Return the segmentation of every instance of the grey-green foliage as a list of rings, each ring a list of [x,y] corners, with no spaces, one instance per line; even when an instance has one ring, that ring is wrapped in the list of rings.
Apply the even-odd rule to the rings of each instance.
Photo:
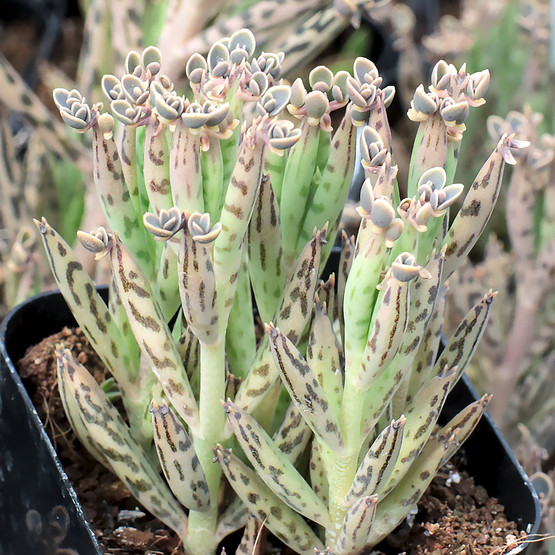
[[[451,183],[468,108],[481,103],[489,78],[487,71],[472,75],[441,62],[435,67],[430,90],[418,90],[409,116],[420,122],[410,174],[411,197],[400,202],[386,109],[393,96],[371,61],[359,57],[351,74],[318,67],[311,72],[308,85],[297,79],[290,88],[278,80],[283,55],[268,53],[254,58],[255,38],[249,30],[241,30],[213,45],[206,58],[194,54],[186,67],[194,100],[180,96],[163,72],[160,52],[153,47],[127,55],[124,77],[104,76],[101,86],[115,117],[89,105],[77,90],[56,89],[53,94],[64,121],[79,133],[93,129],[93,176],[110,229],[79,233],[80,242],[98,258],[108,255],[112,271],[111,298],[107,307],[68,245],[46,221],[37,222],[55,278],[83,330],[119,384],[129,424],[120,419],[102,392],[69,353],[58,351],[60,383],[66,409],[82,442],[129,486],[140,502],[180,535],[189,553],[213,554],[219,539],[246,523],[249,512],[288,545],[303,554],[328,546],[338,554],[357,553],[380,540],[407,515],[439,468],[471,432],[489,399],[486,395],[440,429],[435,426],[444,400],[464,369],[483,330],[494,294],[489,293],[467,314],[439,361],[434,363],[445,281],[462,262],[494,208],[505,160],[512,161],[511,150],[520,144],[504,135],[476,179],[450,229],[441,224],[463,187]],[[371,124],[360,134],[365,180],[360,209],[362,221],[357,239],[347,240],[337,281],[319,282],[318,277],[336,235],[339,217],[354,172],[356,129]],[[247,510],[234,501],[221,513],[220,503],[225,474]],[[251,286],[267,331],[257,344],[252,318]],[[298,460],[310,443],[311,482],[297,468]],[[166,482],[160,479],[151,451],[154,441]],[[329,112],[344,108],[342,118],[334,131]],[[254,525],[251,521],[243,547],[248,546]]]
[[[324,68],[316,69],[308,92],[300,81],[292,105],[290,87],[279,82],[281,55],[268,53],[254,58],[255,41],[251,31],[243,30],[214,45],[206,59],[196,54],[186,66],[194,99],[178,96],[170,80],[161,73],[161,55],[155,47],[128,54],[122,79],[106,74],[101,85],[115,118],[97,104],[90,106],[78,90],[55,89],[54,99],[66,124],[79,133],[93,132],[93,178],[110,230],[77,233],[82,244],[99,258],[107,256],[113,271],[109,306],[103,302],[73,251],[47,221],[37,222],[54,275],[81,326],[119,385],[129,424],[120,423],[110,436],[118,444],[122,436],[131,450],[123,455],[111,444],[110,457],[101,452],[99,439],[90,440],[86,416],[77,417],[80,409],[91,410],[70,398],[79,395],[79,383],[66,379],[63,393],[81,439],[96,455],[125,481],[134,469],[132,452],[150,454],[153,439],[170,489],[158,482],[156,499],[140,487],[132,490],[146,507],[179,533],[190,552],[214,552],[220,531],[219,498],[222,470],[212,462],[211,447],[226,440],[225,414],[219,403],[240,383],[235,376],[254,375],[273,364],[267,340],[257,350],[249,284],[255,282],[256,303],[299,340],[309,319],[326,235],[332,241],[339,215],[354,171],[353,141],[357,130],[348,107],[335,134],[329,113],[351,104],[346,89],[347,78],[359,83],[345,72],[334,75]],[[291,205],[285,193],[275,194],[270,179],[279,180],[287,192],[296,181],[308,134],[318,156],[306,177],[310,184],[321,172],[327,185],[313,192],[309,188]],[[292,412],[287,436],[280,444],[293,457],[308,438],[308,427]],[[297,235],[289,233],[287,254],[280,244],[283,231],[279,221],[292,216],[301,222]],[[190,510],[186,519],[181,511],[169,519],[167,508],[175,502],[174,495]],[[95,388],[91,406],[103,413],[102,392]],[[306,242],[300,238],[305,218],[322,231],[310,229]],[[288,106],[302,127],[280,116]],[[316,193],[325,209],[315,210],[308,199]],[[277,372],[265,385],[276,392]],[[176,312],[180,314],[172,328],[169,323]],[[366,107],[359,100],[357,110],[362,114]],[[83,371],[75,360],[67,364]],[[248,264],[249,258],[258,258],[258,264]],[[278,411],[278,421],[288,412]],[[255,115],[243,108],[250,104]],[[240,388],[248,390],[248,378]]]

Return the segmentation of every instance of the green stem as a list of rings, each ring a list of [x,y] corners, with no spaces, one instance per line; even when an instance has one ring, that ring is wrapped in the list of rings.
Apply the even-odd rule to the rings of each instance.
[[[327,448],[322,449],[322,457],[327,470],[329,485],[329,512],[332,525],[326,532],[326,545],[334,545],[342,528],[344,518],[348,508],[344,501],[345,496],[352,484],[358,465],[360,446],[362,444],[361,429],[365,392],[356,386],[353,380],[348,380],[345,385],[341,418],[341,430],[345,446],[343,452],[339,454],[331,452]]]
[[[188,555],[210,555],[216,553],[217,546],[216,533],[216,529],[218,513],[218,508],[216,504],[206,512],[190,511],[188,522],[188,532],[184,547]],[[221,466],[219,465],[213,464],[213,466]]]
[[[199,413],[199,430],[194,439],[195,449],[201,465],[204,471],[210,494],[210,509],[204,512],[190,511],[187,541],[187,552],[191,555],[207,555],[216,552],[216,533],[218,513],[219,492],[222,473],[221,466],[213,463],[213,457],[211,449],[218,443],[223,441],[225,420],[225,414],[220,402],[225,396],[225,341],[220,338],[216,343],[209,345],[200,343],[201,359]]]

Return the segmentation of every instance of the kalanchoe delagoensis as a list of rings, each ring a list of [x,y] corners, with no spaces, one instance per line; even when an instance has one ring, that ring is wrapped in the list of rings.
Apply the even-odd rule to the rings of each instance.
[[[467,218],[481,228],[492,211],[511,138],[504,137],[471,190],[451,228],[446,225],[449,208],[462,191],[441,162],[418,173],[413,193],[401,202],[385,108],[392,97],[371,61],[358,58],[352,75],[318,66],[309,76],[310,93],[300,80],[290,87],[279,81],[281,54],[253,58],[254,36],[246,29],[215,43],[206,57],[192,56],[187,67],[194,99],[180,97],[164,73],[160,54],[153,48],[127,56],[125,76],[104,78],[103,88],[116,120],[97,104],[87,110],[79,94],[56,92],[62,110],[79,131],[93,128],[94,177],[110,229],[78,234],[83,245],[98,256],[108,255],[113,275],[109,307],[104,304],[67,244],[45,221],[37,222],[58,284],[82,328],[118,382],[129,423],[124,422],[81,366],[65,351],[58,352],[60,385],[67,413],[84,445],[127,484],[142,504],[179,534],[188,554],[213,554],[221,538],[246,524],[242,549],[247,552],[262,525],[299,553],[325,552],[354,555],[375,544],[407,516],[439,468],[472,431],[490,397],[481,398],[440,429],[436,423],[445,397],[465,368],[484,327],[494,295],[488,294],[468,313],[444,353],[435,364],[446,280],[478,238]],[[361,133],[365,179],[359,212],[362,218],[357,239],[345,237],[338,274],[321,283],[317,277],[332,245],[355,165],[356,126],[374,122]],[[458,73],[452,80],[440,78],[433,86],[457,96],[469,79]],[[257,344],[253,313],[254,300],[266,327]],[[311,459],[308,481],[295,466],[305,450]],[[239,497],[220,505],[225,476]],[[330,110],[345,108],[337,130],[332,129]],[[154,442],[165,482],[149,457]],[[245,452],[243,460],[228,449],[232,441]],[[286,110],[300,122],[300,127],[283,116]],[[110,437],[102,442],[102,420]],[[427,157],[419,138],[414,148]]]

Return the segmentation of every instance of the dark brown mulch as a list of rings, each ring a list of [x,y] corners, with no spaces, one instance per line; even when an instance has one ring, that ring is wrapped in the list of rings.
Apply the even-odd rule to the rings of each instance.
[[[83,450],[69,425],[60,400],[56,380],[56,369],[53,346],[60,343],[71,350],[93,374],[99,383],[106,379],[107,372],[79,328],[72,330],[67,329],[44,340],[29,350],[17,366],[30,391],[34,403],[56,448],[65,469],[76,490],[85,512],[105,552],[124,555],[144,555],[148,552],[166,555],[184,555],[176,535],[157,520],[144,514],[118,479]],[[503,507],[495,498],[490,498],[483,487],[475,484],[471,478],[456,469],[453,463],[448,463],[432,483],[420,502],[411,529],[405,524],[389,539],[394,553],[405,553],[409,555],[500,555],[509,551],[522,537],[515,524],[507,520]]]
[[[525,534],[519,532],[515,523],[508,520],[504,512],[504,508],[497,499],[489,496],[485,488],[476,484],[468,474],[457,469],[458,460],[445,464],[418,504],[418,513],[410,531],[400,530],[396,533],[395,544],[402,547],[402,551],[408,555],[500,555],[508,552],[524,539]]]

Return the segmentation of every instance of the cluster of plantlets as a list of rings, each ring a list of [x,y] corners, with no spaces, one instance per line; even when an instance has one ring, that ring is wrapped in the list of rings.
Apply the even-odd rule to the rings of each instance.
[[[434,69],[430,88],[417,90],[408,116],[420,123],[409,173],[408,198],[400,201],[386,108],[393,96],[370,60],[357,58],[352,75],[319,66],[309,74],[309,91],[300,79],[289,86],[280,82],[281,53],[255,56],[255,37],[245,28],[214,44],[205,59],[197,53],[186,64],[193,100],[179,96],[161,70],[160,52],[153,47],[127,57],[124,77],[104,76],[101,84],[116,120],[97,104],[89,106],[77,90],[55,89],[54,97],[64,121],[79,133],[93,129],[94,179],[111,231],[79,232],[81,243],[98,257],[108,256],[113,270],[108,307],[66,243],[46,221],[37,222],[57,282],[77,320],[117,382],[127,415],[127,425],[102,388],[67,350],[57,350],[60,389],[66,412],[79,438],[96,458],[117,474],[141,503],[181,536],[187,553],[213,553],[222,537],[246,525],[241,551],[250,553],[262,524],[298,553],[357,553],[381,540],[410,513],[437,471],[473,430],[490,398],[485,395],[443,426],[436,426],[445,398],[466,367],[486,323],[494,294],[490,291],[468,312],[437,362],[445,294],[443,283],[461,264],[487,222],[499,193],[505,161],[514,162],[511,151],[521,145],[505,134],[471,186],[453,223],[448,226],[448,209],[464,190],[452,181],[469,106],[481,104],[490,79],[487,71],[472,75],[441,62]],[[365,176],[360,208],[362,219],[357,238],[344,236],[338,272],[325,281],[317,279],[332,246],[354,170],[357,128]],[[253,311],[255,303],[266,331],[257,344]],[[224,475],[238,495],[233,499],[223,497]],[[330,112],[345,110],[335,131],[332,127]],[[309,471],[302,473],[302,453],[310,457]]]
[[[127,53],[146,44],[157,44],[164,54],[166,71],[175,81],[183,79],[182,70],[193,51],[208,52],[213,42],[243,27],[249,27],[257,33],[259,50],[291,52],[282,73],[305,65],[319,54],[352,21],[356,27],[363,12],[368,14],[385,2],[379,0],[349,4],[327,0],[246,0],[228,5],[220,1],[210,3],[178,0],[167,5],[163,3],[93,0],[80,4],[85,20],[83,47],[80,54],[77,75],[74,80],[51,66],[41,68],[41,75],[46,86],[63,82],[67,89],[78,88],[86,98],[98,98],[102,91],[96,77],[111,68],[121,67]],[[88,154],[89,140],[85,136],[80,144],[69,139],[64,129],[23,79],[0,53],[0,83],[3,93],[1,102],[8,110],[0,116],[3,126],[0,168],[0,196],[3,200],[2,228],[6,230],[0,250],[2,263],[0,279],[4,289],[0,312],[5,312],[29,296],[51,285],[48,270],[42,258],[35,250],[30,214],[45,213],[65,238],[73,237],[80,224],[88,229],[104,224],[90,178],[91,172]],[[30,138],[25,147],[28,152],[27,159],[33,161],[32,171],[4,144],[12,139],[5,115],[12,113],[20,117]],[[26,227],[25,237],[32,237],[22,242],[18,235],[21,227]],[[27,186],[14,185],[15,173],[19,181]],[[33,201],[23,195],[23,191],[31,192]],[[7,209],[15,203],[22,211]],[[80,262],[86,263],[83,253],[79,253]],[[103,271],[98,271],[99,280],[103,281]],[[16,268],[11,261],[18,257]],[[39,273],[42,279],[34,279]]]

